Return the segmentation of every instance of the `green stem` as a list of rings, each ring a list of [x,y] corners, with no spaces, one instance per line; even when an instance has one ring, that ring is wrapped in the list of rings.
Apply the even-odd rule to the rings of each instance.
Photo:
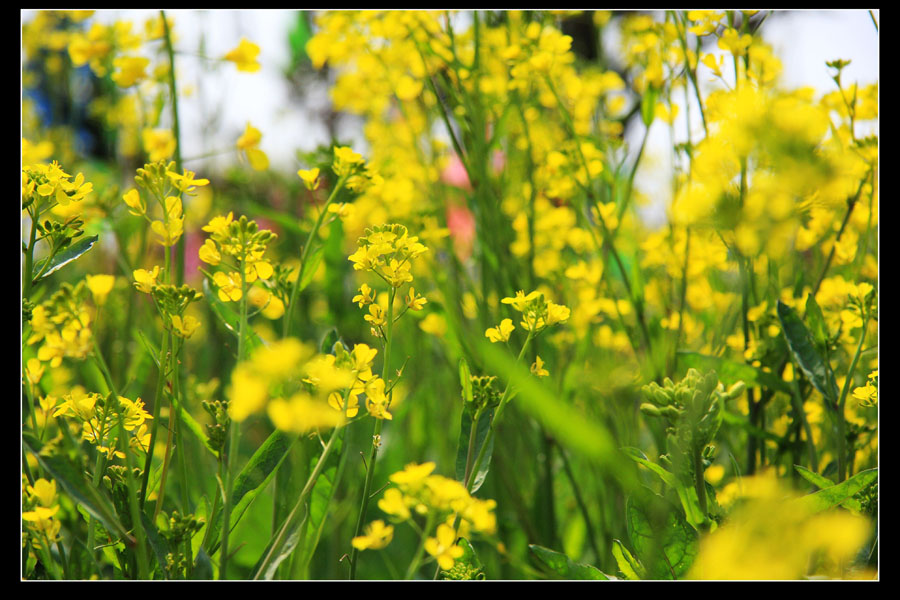
[[[868,324],[869,316],[867,313],[863,321],[858,345],[856,351],[852,360],[843,386],[838,404],[838,413],[837,417],[838,421],[839,436],[838,473],[838,483],[844,482],[845,477],[845,473],[847,453],[846,446],[846,433],[845,404],[846,398],[849,391],[857,364],[860,357],[864,341],[866,337],[866,329]]]
[[[333,432],[306,483],[297,501],[278,534],[275,538],[271,547],[253,577],[257,581],[267,571],[272,560],[280,553],[295,520],[311,491],[319,475],[324,467],[325,463],[342,428],[338,427]],[[227,519],[224,525],[226,533],[229,527]]]
[[[132,458],[124,423],[124,417],[120,410],[118,422],[118,443],[121,452],[125,455],[126,465],[126,482],[128,490],[128,500],[131,516],[133,529],[136,535],[136,549],[138,568],[138,575],[140,579],[149,579],[149,573],[146,550],[146,537],[142,521],[133,469]],[[113,402],[119,402],[119,396],[105,361],[99,350],[95,347],[93,354],[95,361],[102,373],[111,392],[112,396],[107,398],[107,406]]]
[[[360,537],[365,520],[374,473],[374,468],[378,450],[380,434],[383,424],[383,419],[376,418],[373,434],[372,446],[369,459],[366,465],[367,470],[358,518],[355,530],[354,537]],[[382,379],[387,383],[391,353],[393,332],[393,306],[396,292],[396,288],[391,287],[389,294],[387,320],[387,327],[385,331],[385,351],[382,375]],[[357,571],[359,550],[354,547],[350,556],[350,569],[349,580],[355,580]],[[392,393],[390,391],[388,401],[389,406]]]
[[[405,580],[411,580],[417,571],[421,562],[424,551],[425,543],[434,524],[434,512],[429,512],[424,529],[420,533],[420,540],[417,549],[404,577]]]
[[[140,504],[143,508],[148,491],[149,477],[152,464],[153,452],[157,440],[160,411],[160,407],[162,402],[162,395],[167,373],[168,362],[167,358],[168,350],[169,334],[167,330],[164,330],[158,365],[159,365],[159,371],[155,395],[153,411],[153,422],[151,426],[151,437],[147,454],[144,465],[144,470],[140,496]]]
[[[238,451],[240,422],[232,421],[230,425],[227,461],[227,480],[225,492],[223,512],[223,526],[220,556],[220,565],[219,580],[226,580],[229,551],[230,520],[232,508],[232,493],[234,482],[236,466],[236,456]],[[238,353],[237,360],[239,364],[244,359],[244,340],[247,323],[247,286],[245,266],[246,256],[242,254],[240,266],[242,292],[240,312],[240,319],[238,337]],[[243,238],[240,243],[244,244]]]
[[[329,206],[334,200],[349,176],[345,175],[339,178],[335,186],[321,210],[312,230],[309,235],[301,253],[299,270],[297,278],[292,287],[289,301],[284,320],[282,337],[286,337],[290,336],[290,331],[292,316],[294,312],[297,295],[300,287],[310,250],[326,214]]]
[[[29,209],[29,214],[31,217],[31,226],[29,240],[29,244],[25,252],[25,265],[23,275],[23,298],[30,299],[32,285],[33,257],[36,235],[37,225],[37,221],[39,217],[39,213],[36,206],[34,212]],[[49,264],[49,260],[45,262]]]
[[[173,117],[173,134],[176,142],[175,151],[175,159],[176,169],[179,174],[183,172],[182,167],[180,135],[180,125],[175,68],[175,58],[170,31],[164,10],[160,10],[160,16],[163,26],[165,47],[169,62],[169,86]],[[185,251],[185,239],[183,235],[177,243],[176,256],[176,285],[182,285],[184,277]]]
[[[577,479],[574,475],[565,451],[561,446],[557,445],[562,458],[565,472],[570,482],[578,506],[584,520],[590,545],[595,554],[595,561],[599,561],[603,555],[600,552],[598,544],[594,534],[594,528],[590,518],[587,506],[583,499]]]

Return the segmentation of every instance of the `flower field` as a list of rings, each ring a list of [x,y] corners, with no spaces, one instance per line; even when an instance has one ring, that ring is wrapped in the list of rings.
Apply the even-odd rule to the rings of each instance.
[[[877,81],[855,81],[847,57],[822,56],[815,65],[830,81],[827,91],[785,84],[784,63],[763,33],[786,16],[776,11],[288,11],[289,35],[262,39],[235,36],[224,49],[182,24],[211,17],[196,11],[30,11],[22,17],[21,579],[26,580],[769,580],[878,578],[879,128]],[[224,119],[235,86],[252,88],[263,75],[276,75],[292,95],[279,114],[302,114],[311,129],[296,141],[284,129],[244,118],[238,131]],[[871,21],[868,35],[878,40],[877,13],[850,11]],[[267,44],[288,58],[270,61]]]

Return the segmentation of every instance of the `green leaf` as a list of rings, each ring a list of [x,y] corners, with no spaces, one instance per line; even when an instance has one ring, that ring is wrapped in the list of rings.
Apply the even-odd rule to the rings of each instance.
[[[342,450],[344,430],[342,429],[338,434],[334,448],[327,458],[310,494],[308,513],[302,529],[301,538],[299,542],[300,548],[295,559],[301,579],[307,579],[309,564],[317,547],[326,522],[330,505],[342,474],[346,455]],[[321,453],[311,456],[309,463],[309,473],[313,471]]]
[[[798,465],[794,465],[795,470],[806,480],[820,489],[824,489],[836,485],[836,483],[830,479],[816,473],[805,467]]]
[[[289,42],[291,50],[292,64],[297,65],[303,62],[308,62],[308,56],[306,52],[306,44],[312,36],[312,33],[307,14],[303,12],[298,12],[295,26],[289,31]]]
[[[695,368],[703,372],[715,370],[721,382],[727,386],[742,380],[748,387],[763,386],[776,391],[780,391],[786,394],[791,394],[791,386],[775,374],[766,372],[752,366],[721,358],[688,351],[678,351],[677,356],[678,362],[684,369]]]
[[[878,479],[878,468],[873,468],[859,473],[839,484],[831,486],[800,498],[795,501],[813,514],[826,510],[843,503]]]
[[[636,502],[633,497],[628,497],[626,504],[626,526],[635,551],[645,565],[651,579],[678,579],[687,573],[698,552],[698,534],[686,521],[678,510],[674,510],[666,503],[667,510],[664,524],[661,528],[652,526],[645,507]]]
[[[456,480],[465,482],[465,472],[473,420],[473,416],[469,410],[464,409],[461,416],[461,420],[456,463]],[[481,449],[490,430],[490,424],[495,410],[491,409],[481,415],[478,421],[472,459],[473,464]],[[481,487],[489,470],[493,447],[493,435],[489,441],[477,473],[473,475],[473,483],[470,491],[474,494]]]
[[[652,125],[654,118],[658,95],[656,88],[652,86],[649,86],[641,98],[641,117],[644,124],[648,127]]]
[[[223,325],[237,337],[240,329],[240,316],[219,299],[217,292],[211,288],[208,279],[204,279],[203,284],[203,292],[213,311],[219,318]],[[248,326],[244,334],[244,345],[247,356],[255,349],[266,344],[253,329]]]
[[[644,578],[645,572],[642,565],[636,560],[620,540],[613,539],[612,553],[617,563],[620,572],[629,580],[640,580]]]
[[[544,426],[549,433],[561,444],[579,452],[586,457],[593,459],[610,474],[628,487],[636,483],[633,470],[616,450],[616,445],[610,432],[603,424],[589,417],[582,411],[558,398],[556,394],[533,376],[527,368],[519,364],[503,349],[482,339],[471,344],[481,352],[487,372],[495,373],[514,387],[516,395],[512,402]]]
[[[659,465],[648,460],[638,448],[624,447],[623,451],[630,458],[639,464],[647,468],[658,476],[670,487],[675,490],[684,510],[687,522],[692,526],[697,529],[707,521],[707,515],[704,515],[700,508],[696,490],[693,486],[685,485],[673,474]]]
[[[287,455],[293,441],[286,433],[276,430],[262,444],[235,478],[232,494],[232,501],[231,530],[235,527],[252,501],[262,492],[274,476]],[[223,513],[218,511],[213,524],[213,536],[218,536],[222,526]]]
[[[191,574],[190,580],[213,580],[213,569],[211,559],[201,546],[198,552]]]
[[[839,392],[833,372],[830,366],[821,356],[816,348],[812,335],[797,315],[793,309],[779,300],[777,304],[777,313],[790,349],[796,361],[805,375],[813,385],[824,397],[829,408],[836,410]]]
[[[164,538],[160,536],[155,525],[146,514],[142,510],[141,515],[141,520],[149,543],[162,573],[165,579],[169,579],[166,569],[166,556],[171,551],[169,545]]]
[[[567,580],[608,580],[611,578],[595,567],[586,564],[576,563],[564,554],[557,552],[535,544],[529,544],[529,548],[534,555],[547,567],[552,571]]]
[[[39,279],[33,279],[33,285],[44,279],[67,264],[75,260],[91,249],[98,239],[97,235],[81,239],[55,255],[49,258],[49,265]],[[33,276],[37,276],[43,268],[48,259],[45,259],[36,264],[34,268]]]
[[[302,268],[302,274],[299,286],[298,293],[303,291],[311,282],[322,260],[324,253],[324,246],[320,245],[311,252]]]
[[[826,345],[828,336],[828,329],[821,309],[817,303],[813,294],[809,294],[807,299],[805,317],[816,344],[819,349],[824,349]]]
[[[471,383],[471,373],[467,362],[464,357],[459,359],[459,371],[460,383],[463,393],[464,407],[468,407],[473,400],[473,395]]]
[[[336,328],[332,327],[324,336],[320,344],[320,353],[324,354],[328,354],[332,353],[335,344],[339,341],[341,341],[340,336]]]
[[[135,540],[118,519],[112,503],[99,492],[91,483],[87,481],[81,469],[64,456],[60,455],[44,456],[40,454],[41,445],[40,441],[28,432],[22,432],[22,442],[25,449],[33,454],[42,468],[63,487],[75,503],[101,522],[110,532],[126,540]]]

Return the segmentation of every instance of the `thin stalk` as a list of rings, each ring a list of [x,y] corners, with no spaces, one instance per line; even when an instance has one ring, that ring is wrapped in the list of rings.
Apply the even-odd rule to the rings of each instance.
[[[39,216],[36,205],[33,214],[31,210],[28,211],[31,217],[31,226],[29,238],[29,244],[25,252],[25,265],[23,275],[23,298],[30,299],[32,286],[33,256],[36,237],[37,223]],[[50,264],[48,259],[47,264]]]
[[[236,466],[236,456],[238,452],[240,422],[232,421],[230,425],[226,473],[227,477],[223,511],[223,527],[220,551],[220,565],[219,580],[227,580],[227,573],[230,526],[230,520],[232,508],[232,493],[234,482]],[[242,254],[240,267],[242,291],[238,340],[238,353],[237,360],[239,364],[244,359],[244,336],[247,325],[247,287],[245,264],[246,256]]]
[[[298,500],[289,514],[283,526],[274,540],[271,548],[264,558],[253,578],[257,581],[265,573],[273,559],[280,551],[286,540],[287,534],[305,502],[325,464],[327,458],[332,450],[334,442],[340,433],[342,427],[337,427],[331,436],[299,496]],[[228,529],[228,522],[225,520],[224,528]]]
[[[846,458],[846,423],[844,407],[847,395],[849,391],[857,364],[860,357],[864,341],[866,337],[869,315],[867,314],[863,321],[859,342],[856,351],[852,360],[843,386],[838,404],[839,451],[838,458],[838,483],[843,482],[845,478]]]
[[[173,117],[173,134],[176,142],[174,158],[177,172],[182,173],[180,126],[175,68],[175,58],[170,31],[164,10],[160,10],[160,16],[163,26],[165,47],[169,62],[169,86]],[[182,285],[184,277],[185,253],[186,239],[182,235],[176,246],[176,285]]]
[[[292,317],[295,309],[295,303],[303,275],[310,249],[327,212],[328,207],[334,200],[349,176],[345,175],[339,178],[335,186],[321,210],[312,230],[309,235],[301,253],[299,272],[297,278],[292,286],[290,298],[286,313],[284,317],[283,333],[282,337],[288,337],[291,333],[290,329]]]
[[[404,577],[405,580],[411,580],[417,571],[421,562],[424,551],[424,547],[430,531],[434,524],[434,512],[429,512],[424,529],[420,533],[420,540],[417,549]]]
[[[142,521],[133,469],[132,458],[124,423],[124,418],[120,411],[118,422],[118,442],[121,452],[125,455],[126,463],[126,482],[128,490],[128,499],[133,529],[136,535],[136,549],[138,568],[138,575],[140,579],[148,579],[149,573],[146,550],[146,536]],[[108,404],[118,401],[119,395],[103,356],[95,346],[93,356],[112,394],[112,398],[107,399]]]
[[[818,464],[817,455],[813,438],[811,427],[806,416],[800,392],[798,380],[795,378],[791,397],[794,409],[806,436],[808,453],[809,453],[810,466],[814,472],[818,472]]]
[[[835,254],[837,244],[840,240],[843,233],[848,223],[852,212],[859,198],[866,180],[868,179],[868,173],[860,182],[857,191],[854,196],[848,200],[848,204],[847,211],[842,222],[828,256],[814,287],[811,292],[812,296],[817,293],[821,284],[824,279],[826,274]]]
[[[159,371],[153,409],[153,422],[151,426],[151,436],[147,456],[145,460],[142,485],[140,495],[140,505],[143,507],[148,492],[149,476],[152,464],[153,452],[157,440],[160,409],[164,384],[166,379],[168,362],[167,358],[169,337],[169,333],[166,329],[163,333],[163,339],[159,359]]]
[[[373,434],[372,446],[369,459],[366,464],[367,470],[363,491],[358,519],[356,525],[354,537],[360,536],[366,515],[372,483],[374,476],[374,470],[378,449],[378,441],[383,424],[383,419],[376,419]],[[392,287],[389,293],[387,321],[387,327],[385,331],[385,353],[382,374],[382,378],[387,383],[391,353],[394,321],[393,320],[393,307],[396,289]],[[355,580],[357,571],[359,550],[354,547],[350,556],[350,567],[349,580]],[[390,392],[388,402],[389,406],[392,392]]]

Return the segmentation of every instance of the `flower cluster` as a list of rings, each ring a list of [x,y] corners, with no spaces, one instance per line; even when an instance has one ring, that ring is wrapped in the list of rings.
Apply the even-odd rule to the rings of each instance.
[[[32,333],[26,341],[28,345],[43,342],[37,353],[37,358],[42,362],[49,362],[51,367],[56,368],[61,364],[64,357],[84,360],[92,349],[94,342],[91,329],[93,317],[87,302],[90,290],[85,280],[73,286],[65,282],[50,298],[33,309],[31,323]]]
[[[277,236],[269,230],[260,230],[255,221],[250,221],[243,215],[236,221],[230,211],[227,216],[217,216],[201,229],[211,234],[199,251],[199,256],[202,261],[214,266],[222,265],[229,268],[229,272],[217,271],[211,277],[218,290],[218,296],[223,302],[240,301],[244,293],[244,286],[260,280],[266,280],[273,276],[274,270],[272,265],[264,256],[267,244]]]
[[[117,426],[121,419],[126,432],[132,432],[132,437],[128,439],[131,447],[144,453],[148,451],[150,435],[145,422],[153,417],[144,410],[144,404],[139,397],[134,401],[120,395],[117,400],[111,395],[105,398],[101,394],[85,392],[82,388],[74,388],[70,393],[62,397],[62,403],[56,407],[53,417],[65,416],[81,423],[82,437],[110,458],[115,457],[124,459],[125,455],[113,445],[118,437]]]
[[[410,463],[403,470],[390,475],[390,481],[394,484],[386,490],[377,505],[395,524],[411,520],[415,515],[426,516],[430,522],[439,523],[433,538],[428,530],[424,549],[437,560],[442,569],[452,569],[455,559],[461,557],[464,550],[456,544],[457,537],[468,537],[473,533],[491,536],[496,532],[495,501],[475,498],[470,495],[463,484],[455,480],[432,473],[436,465],[432,462],[421,464]],[[391,539],[384,533],[391,526],[385,527],[383,521],[375,521],[371,533],[353,539],[353,546],[362,549],[372,549],[384,547]],[[453,524],[457,516],[461,518],[458,529],[454,531]],[[374,533],[380,534],[377,540],[372,537]]]

